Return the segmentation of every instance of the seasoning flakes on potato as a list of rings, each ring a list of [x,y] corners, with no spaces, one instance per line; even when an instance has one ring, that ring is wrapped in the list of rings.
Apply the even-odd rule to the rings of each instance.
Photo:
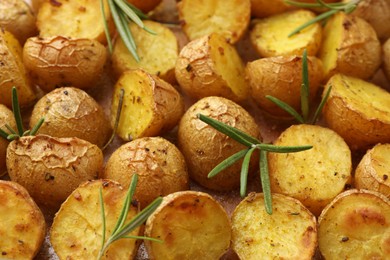
[[[230,245],[231,233],[231,227],[229,218],[223,207],[212,197],[206,193],[193,191],[184,191],[174,193],[164,197],[163,202],[147,220],[145,228],[145,236],[161,239],[164,243],[158,243],[146,240],[144,242],[150,260],[181,259],[199,259],[208,260],[219,259],[228,249]]]
[[[40,249],[46,233],[46,225],[44,216],[25,188],[17,183],[9,181],[0,180],[0,249],[1,259],[33,259]]]
[[[232,248],[238,255],[240,260],[260,259],[313,259],[317,246],[317,224],[315,216],[297,200],[293,198],[279,194],[272,194],[273,204],[273,212],[271,216],[265,211],[264,200],[264,195],[260,193],[250,193],[235,209],[232,216]]]
[[[148,205],[159,196],[164,196],[174,192],[185,190],[189,189],[189,179],[186,164],[182,154],[172,143],[160,137],[147,137],[140,138],[124,144],[117,149],[110,157],[107,162],[103,176],[103,178],[114,180],[119,182],[125,187],[129,186],[132,177],[135,172],[138,176],[138,181],[135,193],[134,198],[138,200],[142,209]]]
[[[97,259],[101,246],[103,228],[99,193],[101,188],[105,211],[106,229],[106,238],[111,234],[117,221],[123,205],[127,192],[121,185],[110,180],[96,180],[84,183],[71,193],[55,216],[50,231],[50,240],[55,252],[60,259]],[[102,259],[134,259],[138,248],[138,244],[136,239],[120,239],[109,246]],[[126,223],[132,219],[138,211],[135,206],[130,206]],[[141,229],[137,228],[128,235],[132,236],[138,236]]]
[[[319,218],[318,234],[319,248],[321,253],[325,259],[388,259],[390,252],[390,200],[378,192],[363,190],[357,190],[353,189],[345,192],[336,197],[324,210]]]

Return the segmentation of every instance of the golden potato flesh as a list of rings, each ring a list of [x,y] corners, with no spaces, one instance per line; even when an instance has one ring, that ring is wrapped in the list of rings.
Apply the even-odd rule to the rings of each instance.
[[[250,193],[235,209],[232,216],[232,248],[238,255],[241,260],[257,259],[260,255],[262,259],[313,259],[314,254],[317,246],[317,224],[315,216],[296,199],[279,194],[272,194],[273,213],[270,215],[265,211],[264,196],[263,194]]]
[[[55,88],[65,86],[71,86],[83,89],[91,88],[97,83],[103,70],[106,59],[106,50],[104,46],[97,41],[89,39],[72,39],[60,36],[46,38],[36,37],[29,38],[25,44],[23,50],[23,61],[27,70],[31,77],[33,82],[46,92],[52,91]]]
[[[26,40],[28,38],[37,35],[37,29],[35,24],[36,20],[35,16],[28,4],[22,0],[2,0],[0,3],[0,27],[12,33],[19,41],[22,45]]]
[[[142,12],[147,13],[151,11],[157,7],[162,1],[163,0],[126,0],[133,5],[142,11]]]
[[[292,9],[295,8],[291,5],[286,4],[283,0],[275,0],[271,1],[267,0],[251,0],[251,14],[253,17],[260,18],[278,14]]]
[[[269,161],[269,172],[272,192],[279,193],[296,198],[302,202],[314,215],[318,216],[326,205],[335,197],[344,190],[345,186],[350,183],[351,179],[352,162],[350,149],[340,136],[330,129],[318,126],[301,124],[303,125],[294,125],[285,130],[273,144],[280,146],[313,145],[312,149],[300,152],[292,153],[269,153],[268,157]]]
[[[209,35],[213,33],[217,33],[223,36],[229,43],[233,44],[241,38],[249,25],[250,17],[250,0],[211,0],[203,1],[183,0],[178,3],[179,18],[181,21],[183,30],[190,40]]]
[[[210,126],[198,119],[197,115],[200,113],[207,116],[239,129],[256,138],[261,138],[259,129],[256,123],[250,114],[240,106],[230,100],[220,97],[208,97],[200,100],[190,107],[183,116],[180,122],[178,130],[178,146],[185,158],[188,168],[190,177],[201,185],[212,190],[223,191],[231,190],[238,187],[240,183],[240,173],[242,160],[222,171],[217,175],[211,178],[207,177],[210,171],[221,162],[232,155],[246,148],[246,147],[227,136],[219,132]],[[253,155],[250,165],[249,172],[253,174],[258,164],[257,156]]]
[[[22,48],[18,40],[10,33],[0,29],[0,62],[1,66],[0,75],[0,104],[4,104],[8,107],[12,107],[12,88],[16,87],[18,93],[19,103],[22,108],[30,105],[35,101],[36,96],[32,88],[22,60]]]
[[[324,210],[319,218],[318,237],[320,251],[325,259],[387,259],[390,254],[390,200],[378,192],[363,190],[349,190],[336,197]]]
[[[159,239],[164,243],[158,243],[146,240],[144,242],[150,259],[158,260],[173,259],[199,259],[208,260],[219,259],[225,252],[229,248],[231,235],[231,229],[229,217],[223,207],[207,193],[191,191],[185,191],[171,194],[165,197],[162,203],[148,219],[146,223],[145,231],[145,235]]]
[[[99,194],[101,189],[105,212],[106,228],[106,241],[111,234],[118,220],[122,207],[124,203],[127,191],[117,183],[109,180],[97,180],[84,183],[77,188],[66,200],[56,214],[50,232],[50,241],[56,254],[61,259],[97,259],[101,246],[103,230],[102,217]],[[108,248],[101,259],[134,259],[138,248],[137,239],[120,239],[113,243]],[[134,206],[130,206],[125,224],[128,223],[137,213],[137,208]],[[128,234],[131,236],[138,236],[141,229],[137,228]]]
[[[302,56],[293,56],[281,56],[258,59],[252,62],[248,62],[246,66],[246,72],[251,91],[251,95],[258,105],[263,109],[272,115],[284,117],[291,116],[274,103],[267,99],[266,96],[269,95],[278,98],[293,107],[296,111],[300,111],[301,107],[301,98],[302,72]],[[308,57],[308,71],[310,87],[310,101],[313,101],[316,95],[318,89],[323,78],[323,70],[321,61],[315,57]]]
[[[329,78],[336,73],[340,73],[364,79],[370,78],[377,70],[381,63],[381,45],[372,26],[359,17],[346,15],[342,12],[338,12],[329,19],[324,29],[323,40],[319,53],[319,57],[323,62],[325,73],[325,77]]]
[[[388,80],[390,80],[390,37],[383,45],[383,71],[385,74]]]
[[[122,109],[118,127],[117,134],[123,139],[129,141],[140,137],[153,136],[159,135],[173,128],[178,122],[184,111],[184,104],[182,98],[175,88],[168,83],[157,77],[152,75],[141,69],[129,71],[124,72],[115,85],[111,108],[111,122],[113,126],[116,119],[121,90],[124,89],[124,95]]]
[[[45,120],[38,133],[59,137],[77,137],[92,143],[100,147],[104,146],[110,137],[111,133],[110,123],[105,114],[102,107],[90,96],[82,90],[71,87],[65,87],[56,89],[42,97],[35,105],[30,120],[30,125],[31,129],[43,116]]]
[[[8,129],[6,128],[6,124],[10,126],[12,129],[16,129],[16,123],[15,121],[13,112],[5,106],[1,104],[0,105],[0,129],[4,130],[7,133],[9,133]],[[9,141],[1,137],[0,138],[0,176],[4,175],[7,171],[6,166],[6,152],[9,142]]]
[[[145,20],[143,25],[157,34],[152,34],[142,29],[134,23],[130,23],[129,27],[132,33],[134,41],[137,47],[137,53],[140,60],[136,61],[133,56],[128,50],[121,38],[118,38],[115,43],[113,52],[111,57],[113,69],[117,77],[120,77],[123,72],[127,70],[141,68],[171,83],[175,82],[174,70],[179,51],[177,39],[172,31],[160,23]]]
[[[174,192],[185,190],[189,189],[189,179],[185,162],[182,154],[172,143],[160,137],[147,137],[134,140],[123,145],[114,152],[107,161],[104,173],[103,178],[114,180],[119,182],[125,187],[129,186],[132,177],[135,173],[139,176],[136,190],[134,196],[140,203],[142,208],[146,207],[155,199],[160,196],[164,196]]]
[[[362,189],[373,190],[381,193],[390,198],[390,160],[389,162],[390,154],[390,144],[378,144],[368,151],[363,157],[356,169],[355,173],[354,184],[357,189]]]
[[[187,44],[181,51],[178,59],[176,63],[175,72],[176,78],[182,90],[190,97],[198,99],[209,96],[221,96],[236,101],[242,101],[246,99],[248,95],[249,88],[245,78],[245,68],[241,59],[234,46],[230,45],[223,37],[217,34],[212,34],[195,40]]]
[[[328,82],[324,88],[323,96],[331,85],[332,89],[323,110],[323,114],[329,127],[338,133],[348,144],[354,150],[364,150],[378,143],[390,143],[390,93],[375,85],[357,78],[347,76],[340,74],[335,74]]]
[[[86,38],[96,40],[104,44],[107,42],[105,34],[103,16],[101,11],[100,0],[57,0],[55,1],[44,1],[41,5],[37,17],[37,25],[39,32],[39,36],[45,38],[59,35],[76,39],[81,38]],[[111,19],[111,13],[108,5],[107,0],[103,0],[106,19],[110,28],[113,27],[113,23]]]
[[[103,165],[103,155],[101,150],[95,145],[83,140],[76,138],[57,138],[44,135],[38,135],[36,136],[25,136],[11,142],[8,147],[6,161],[8,173],[11,180],[23,185],[38,204],[54,208],[58,208],[63,201],[69,196],[72,191],[85,181],[95,179],[100,175]]]
[[[256,21],[250,33],[250,40],[261,57],[268,57],[284,55],[302,55],[304,49],[307,50],[308,55],[315,56],[320,46],[322,37],[322,29],[320,25],[316,23],[304,29],[300,32],[290,37],[288,35],[299,26],[316,17],[313,12],[306,10],[296,10],[272,16]]]
[[[0,242],[1,254],[1,259],[33,259],[40,249],[46,233],[46,225],[44,216],[25,188],[17,183],[9,181],[0,180],[0,230],[1,238]]]

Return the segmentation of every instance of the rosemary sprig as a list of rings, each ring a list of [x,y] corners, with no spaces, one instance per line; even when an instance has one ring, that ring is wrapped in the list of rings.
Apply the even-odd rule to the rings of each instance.
[[[329,96],[332,87],[329,88],[324,96],[321,101],[319,106],[318,106],[314,115],[312,118],[309,118],[310,105],[309,101],[310,93],[310,89],[308,68],[307,57],[307,53],[306,48],[303,53],[302,60],[302,73],[301,96],[301,108],[302,116],[296,110],[286,103],[275,97],[266,94],[266,98],[274,103],[291,115],[299,122],[303,124],[305,123],[314,124],[316,123],[324,105]]]
[[[130,30],[128,24],[131,21],[146,31],[152,34],[156,33],[146,27],[142,21],[142,19],[146,19],[149,17],[140,10],[126,0],[107,0],[108,5],[115,25],[118,32],[125,45],[136,61],[139,63],[140,59],[137,52],[137,48],[134,39]],[[103,17],[105,33],[107,39],[109,52],[112,53],[113,49],[112,42],[108,26],[106,13],[105,13],[103,0],[100,0],[100,4],[101,10]]]
[[[249,135],[238,129],[206,116],[202,114],[198,114],[197,117],[202,121],[208,124],[220,132],[228,136],[247,147],[247,148],[236,153],[226,159],[213,168],[208,175],[208,179],[215,176],[225,169],[232,165],[240,159],[244,158],[241,169],[240,178],[240,196],[243,197],[246,195],[247,181],[250,159],[255,150],[260,150],[260,168],[261,182],[263,190],[266,210],[268,214],[272,214],[272,201],[269,177],[267,157],[267,152],[287,153],[296,152],[307,150],[312,148],[312,145],[298,146],[278,146],[262,143],[257,139]]]
[[[305,3],[294,1],[288,0],[284,0],[285,3],[291,5],[298,7],[305,8],[325,8],[329,10],[317,16],[311,20],[305,23],[298,27],[287,36],[290,37],[298,33],[307,27],[311,25],[320,21],[325,20],[340,11],[344,12],[348,14],[354,11],[361,0],[352,0],[346,3],[326,3],[322,0],[316,0],[317,3]]]
[[[102,189],[99,190],[99,201],[101,209],[102,223],[102,245],[98,257],[99,260],[101,259],[109,246],[116,241],[120,239],[143,239],[150,240],[156,242],[162,242],[161,240],[149,237],[139,236],[129,236],[128,234],[138,227],[144,223],[147,219],[156,209],[160,205],[162,201],[161,197],[156,198],[155,200],[140,212],[132,219],[126,224],[125,224],[131,204],[133,196],[134,195],[138,179],[138,174],[133,174],[130,185],[128,191],[126,195],[125,200],[115,226],[107,240],[105,236],[106,232],[106,222],[104,204],[103,198]]]

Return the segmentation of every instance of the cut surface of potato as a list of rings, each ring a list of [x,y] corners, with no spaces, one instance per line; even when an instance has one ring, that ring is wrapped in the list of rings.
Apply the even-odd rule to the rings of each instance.
[[[235,209],[232,216],[232,248],[238,255],[241,260],[258,259],[259,257],[262,259],[313,259],[314,254],[317,246],[317,224],[315,216],[296,199],[279,194],[272,194],[273,213],[270,215],[265,211],[264,196],[263,194],[250,193]]]
[[[101,189],[105,211],[106,229],[106,238],[107,240],[115,226],[124,203],[127,191],[118,183],[108,180],[97,180],[95,181],[87,182],[79,186],[67,199],[56,214],[50,232],[50,240],[55,252],[60,259],[96,259],[101,248],[103,228],[99,193]],[[136,239],[120,239],[110,245],[101,259],[134,259],[138,247]],[[125,223],[128,223],[137,213],[137,207],[131,206]],[[140,233],[140,229],[138,227],[128,235],[136,236]]]
[[[364,150],[378,143],[386,143],[390,142],[390,93],[383,89],[373,84],[360,79],[340,74],[335,74],[328,82],[324,88],[323,96],[331,85],[332,89],[323,110],[323,114],[329,127],[338,133],[349,145],[354,150],[359,149]]]
[[[173,32],[162,24],[156,22],[146,20],[143,25],[157,34],[152,34],[144,30],[134,23],[130,23],[129,27],[132,33],[134,41],[137,47],[137,53],[140,59],[138,62],[134,59],[133,55],[129,52],[122,39],[119,37],[115,43],[111,59],[114,72],[118,78],[124,71],[132,69],[141,68],[154,75],[158,76],[164,80],[171,83],[175,82],[174,68],[178,55],[178,42]]]
[[[288,35],[299,26],[315,17],[313,12],[306,10],[295,10],[261,19],[256,22],[250,33],[251,41],[255,48],[262,57],[267,57],[285,55],[302,55],[304,49],[306,49],[308,55],[315,56],[321,44],[322,33],[322,29],[320,25],[316,23],[304,29],[300,32],[290,37]]]
[[[318,236],[320,253],[327,259],[388,259],[390,252],[390,200],[381,194],[373,191],[361,190],[349,190],[336,197],[324,210],[319,218]]]
[[[245,100],[248,96],[249,88],[245,78],[245,68],[241,59],[234,46],[230,44],[221,36],[216,33],[194,40],[183,47],[176,62],[175,73],[177,81],[184,92],[190,97],[198,99],[209,96],[221,96],[237,102]]]
[[[0,180],[0,233],[1,237],[0,241],[1,259],[33,259],[34,257],[39,251],[44,239],[46,232],[46,225],[44,217],[41,211],[30,196],[25,188],[17,183],[9,181]]]
[[[148,219],[145,228],[145,235],[159,239],[164,243],[158,243],[145,240],[144,242],[150,259],[160,260],[171,259],[201,259],[208,260],[219,259],[225,252],[229,248],[231,235],[231,229],[229,217],[221,205],[209,195],[203,192],[187,191],[170,194],[171,195],[165,196],[162,203]]]
[[[310,145],[314,147],[305,151],[293,153],[269,153],[268,157],[269,161],[269,169],[271,188],[273,192],[287,195],[295,198],[301,201],[314,215],[318,216],[326,205],[335,197],[344,190],[345,186],[351,181],[352,162],[350,149],[340,136],[332,130],[318,126],[301,124],[303,125],[294,125],[285,130],[274,143],[275,145],[282,146]]]
[[[184,111],[184,103],[179,93],[168,83],[157,77],[152,75],[141,69],[129,71],[124,72],[115,85],[111,109],[111,122],[113,126],[116,118],[121,89],[124,90],[123,104],[119,124],[117,130],[117,134],[123,139],[129,141],[141,137],[156,136],[174,127],[180,119]]]
[[[241,38],[248,26],[250,18],[250,0],[210,0],[204,1],[182,0],[177,5],[179,14],[179,18],[182,22],[182,29],[191,41],[192,40],[214,33],[217,33],[223,36],[229,43],[233,44]]]

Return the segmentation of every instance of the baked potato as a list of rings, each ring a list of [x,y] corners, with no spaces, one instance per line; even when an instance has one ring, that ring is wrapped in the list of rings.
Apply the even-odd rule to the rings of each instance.
[[[8,107],[12,107],[12,97],[11,92],[13,87],[16,87],[18,93],[19,103],[21,107],[26,107],[32,105],[36,98],[36,95],[31,85],[30,80],[26,72],[22,59],[22,48],[19,42],[10,32],[0,29],[0,62],[1,66],[0,75],[0,104],[4,104]]]
[[[0,180],[0,230],[1,238],[0,242],[1,254],[1,259],[33,259],[40,249],[46,233],[46,225],[44,216],[25,188],[17,183],[9,181]]]
[[[389,177],[390,173],[390,163],[388,159],[390,155],[390,144],[378,144],[372,148],[373,149],[368,150],[361,160],[356,169],[354,179],[354,186],[358,189],[362,189],[373,190],[381,193],[390,198],[390,181]]]
[[[249,88],[245,78],[245,68],[241,59],[234,46],[227,43],[225,39],[220,35],[213,33],[213,34],[199,38],[188,43],[181,51],[177,60],[175,70],[176,78],[182,90],[189,96],[193,98],[198,99],[209,96],[221,96],[237,102],[247,99]]]
[[[129,26],[131,32],[135,43],[137,47],[137,53],[139,57],[139,61],[135,60],[132,54],[128,50],[122,39],[118,38],[115,43],[111,58],[113,70],[118,79],[124,71],[132,69],[142,68],[150,73],[158,76],[164,80],[173,84],[175,80],[174,70],[179,51],[177,39],[172,31],[162,24],[156,22],[145,20],[143,25],[157,34],[152,34],[144,30],[134,23],[130,23]]]
[[[189,189],[189,179],[186,165],[183,156],[176,146],[168,141],[160,137],[143,137],[124,144],[117,149],[109,158],[106,164],[103,178],[117,181],[125,187],[129,186],[132,177],[135,173],[139,176],[136,190],[134,196],[139,202],[142,208],[146,207],[155,199],[160,196],[164,196],[174,192],[185,190]]]
[[[390,80],[390,37],[383,45],[383,71],[388,80]]]
[[[237,42],[244,34],[249,24],[251,11],[250,0],[210,0],[206,1],[192,0],[182,0],[177,5],[179,17],[183,31],[191,41],[192,40],[215,33],[222,35],[226,39],[228,43],[233,44]]]
[[[344,191],[346,185],[351,184],[351,177],[352,165],[351,152],[348,146],[338,134],[331,130],[320,126],[300,124],[302,125],[294,125],[286,129],[277,139],[273,145],[282,146],[310,145],[314,148],[305,151],[294,153],[268,153],[270,183],[272,192],[279,193],[296,198],[302,202],[315,216],[319,216],[323,208],[329,203],[340,193]]]
[[[111,108],[111,122],[114,126],[117,115],[118,106],[122,88],[124,91],[123,102],[120,119],[117,130],[117,134],[123,139],[127,141],[142,137],[153,136],[160,135],[176,126],[181,117],[184,112],[184,104],[182,98],[175,88],[168,83],[156,76],[152,75],[141,69],[125,71],[116,83],[114,89]]]
[[[372,191],[354,189],[345,192],[336,197],[324,210],[319,218],[318,234],[319,248],[321,253],[325,259],[386,259],[390,254],[390,201],[382,194]]]
[[[323,96],[332,85],[332,89],[323,109],[323,115],[328,126],[340,135],[345,140],[352,150],[364,150],[378,143],[390,143],[390,93],[383,89],[373,84],[360,79],[340,74],[336,74],[328,81],[324,89]]]
[[[120,215],[127,192],[117,183],[110,180],[97,180],[84,183],[72,192],[55,215],[50,231],[50,241],[56,254],[61,259],[96,259],[100,251],[103,231],[102,217],[99,194],[101,190],[105,210],[106,232],[105,236],[106,240],[112,232]],[[137,239],[120,239],[110,245],[101,259],[134,259],[138,246]],[[132,205],[129,209],[127,218],[125,223],[127,223],[136,215],[138,211],[136,206]],[[137,236],[140,232],[140,228],[137,228],[128,235]]]
[[[101,106],[90,96],[85,92],[77,88],[68,87],[58,88],[44,95],[35,105],[30,118],[30,125],[31,129],[43,116],[45,121],[39,129],[39,133],[59,137],[77,137],[92,143],[100,147],[104,146],[110,137],[112,132],[109,121],[106,116]]]
[[[27,38],[34,36],[38,33],[35,23],[36,22],[36,18],[29,5],[25,1],[21,0],[2,0],[0,3],[0,25],[3,29],[8,31],[14,35],[19,41],[23,45]]]
[[[219,259],[230,246],[231,228],[229,217],[223,207],[212,197],[206,193],[193,191],[183,191],[170,194],[165,197],[160,205],[148,219],[145,226],[145,236],[152,237],[163,240],[163,243],[158,243],[146,240],[144,242],[150,260],[181,259]]]
[[[76,138],[58,138],[45,135],[38,135],[34,136],[25,136],[15,140],[10,143],[7,149],[6,162],[8,172],[10,179],[24,186],[37,204],[49,207],[57,210],[61,204],[70,194],[75,189],[82,183],[88,180],[96,179],[101,173],[103,166],[103,155],[101,150],[95,145],[83,140]]]
[[[50,92],[55,88],[66,86],[71,86],[83,89],[91,88],[95,86],[99,79],[103,71],[107,56],[106,49],[102,44],[95,40],[87,39],[72,39],[60,36],[46,38],[36,37],[29,38],[25,44],[23,50],[23,62],[33,82],[46,92]]]
[[[163,0],[126,0],[133,5],[142,11],[142,12],[147,13],[151,11],[157,7],[162,1]]]
[[[377,70],[381,63],[381,45],[374,30],[371,25],[364,20],[356,16],[351,16],[347,15],[343,12],[338,12],[329,19],[326,24],[323,33],[323,41],[318,54],[324,65],[325,76],[328,80],[333,74],[340,73],[363,79],[369,79]]]
[[[250,39],[255,49],[261,57],[267,57],[287,55],[301,55],[306,48],[308,56],[316,56],[321,44],[322,36],[322,28],[319,23],[315,23],[296,34],[289,37],[290,33],[299,26],[316,17],[314,13],[308,10],[299,9],[271,16],[254,21],[254,25],[250,32]]]
[[[274,103],[267,99],[266,96],[269,95],[277,98],[288,104],[298,112],[301,108],[301,100],[302,70],[302,56],[281,56],[265,58],[260,59],[247,63],[246,68],[246,73],[250,87],[251,96],[259,106],[273,116],[284,117],[291,116]],[[310,55],[307,60],[310,89],[309,101],[312,103],[323,79],[323,70],[321,60]]]
[[[0,128],[8,133],[10,132],[6,129],[6,124],[10,126],[12,129],[16,129],[16,123],[15,121],[13,112],[5,106],[1,104],[0,105]],[[6,152],[9,142],[9,141],[5,139],[0,137],[0,176],[2,176],[6,174]]]
[[[294,9],[294,7],[285,3],[283,0],[276,0],[272,1],[266,0],[251,0],[251,15],[252,17],[261,18],[270,16],[285,12],[289,10]]]
[[[242,159],[212,178],[208,178],[209,172],[222,161],[241,150],[246,149],[246,147],[227,136],[219,132],[210,126],[198,119],[197,115],[202,114],[239,129],[256,138],[261,138],[259,129],[253,118],[247,111],[237,104],[230,100],[220,97],[206,97],[193,104],[184,114],[179,124],[178,131],[178,146],[184,157],[187,163],[190,177],[201,185],[209,189],[219,191],[229,191],[238,187],[240,183],[240,174]],[[254,155],[250,163],[249,174],[253,173],[258,165],[258,156]]]
[[[313,259],[317,245],[317,224],[315,216],[296,199],[276,193],[272,194],[273,212],[271,216],[265,211],[264,196],[262,193],[250,193],[235,209],[232,215],[232,248],[237,254],[241,260],[257,259],[260,255],[262,259]]]

